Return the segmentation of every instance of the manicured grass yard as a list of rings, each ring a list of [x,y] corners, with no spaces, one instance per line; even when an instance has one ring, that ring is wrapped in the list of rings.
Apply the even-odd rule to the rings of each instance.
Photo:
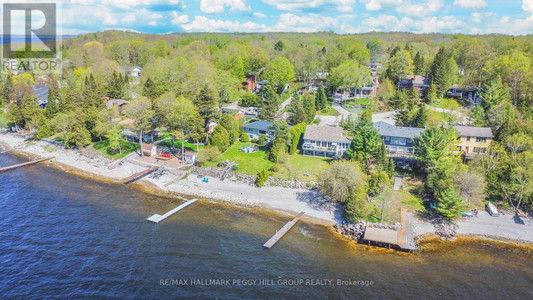
[[[460,106],[457,100],[449,98],[441,98],[443,99],[439,99],[432,104],[433,108],[434,107],[445,109],[458,109]]]
[[[330,165],[329,160],[325,158],[316,157],[308,156],[304,156],[299,154],[295,154],[288,157],[287,162],[280,165],[280,171],[272,175],[279,178],[287,179],[291,179],[293,175],[299,180],[305,182],[313,181],[317,181],[320,174],[324,172]],[[307,172],[308,176],[303,175]]]
[[[369,98],[362,98],[360,99],[353,99],[345,101],[345,105],[355,106],[356,105],[366,105],[372,100]]]
[[[339,115],[338,114],[338,112],[334,109],[329,107],[324,109],[320,111],[319,110],[316,114],[318,115],[333,116]]]
[[[124,157],[138,149],[138,144],[136,143],[132,143],[125,141],[121,141],[122,153],[123,154],[117,153],[112,153],[110,149],[109,148],[109,141],[110,140],[106,139],[104,140],[92,143],[91,146],[93,148],[104,155],[104,156],[115,159],[119,159]]]
[[[268,160],[265,151],[261,150],[257,152],[253,153],[245,153],[240,151],[239,149],[254,143],[248,143],[238,142],[225,152],[224,152],[222,156],[222,161],[228,160],[233,161],[238,165],[238,173],[253,175],[257,175],[262,169],[268,169],[274,164]],[[208,166],[217,165],[214,163],[209,163]]]

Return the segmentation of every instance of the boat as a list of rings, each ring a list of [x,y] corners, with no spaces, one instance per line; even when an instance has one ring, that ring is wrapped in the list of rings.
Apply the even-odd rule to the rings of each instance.
[[[499,215],[498,211],[495,205],[489,202],[488,202],[486,206],[486,209],[489,214],[494,217],[500,216]]]

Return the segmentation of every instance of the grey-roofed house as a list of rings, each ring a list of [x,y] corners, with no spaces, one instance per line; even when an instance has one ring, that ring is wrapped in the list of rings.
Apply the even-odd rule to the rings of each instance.
[[[374,126],[380,135],[385,144],[388,156],[393,157],[408,157],[414,155],[413,140],[415,137],[419,137],[425,128],[404,127],[392,125],[384,122],[375,122]]]
[[[46,108],[46,106],[48,102],[49,88],[49,86],[45,85],[36,85],[32,87],[35,94],[39,100],[39,107],[42,109]]]
[[[342,157],[349,146],[351,142],[344,134],[342,127],[332,126],[308,125],[304,133],[302,150],[304,155],[334,158],[338,159]]]
[[[116,107],[119,113],[122,113],[122,107],[130,102],[126,100],[116,99],[111,99],[109,100],[108,100],[106,105],[107,109],[113,109],[113,107]]]
[[[272,129],[269,128],[273,125],[273,122],[267,121],[257,121],[244,125],[244,131],[252,140],[257,139],[262,135],[265,135],[265,137],[272,136],[274,133]]]
[[[485,91],[482,88],[473,86],[462,86],[457,84],[453,84],[447,92],[447,96],[450,97],[460,99],[464,99],[471,103],[478,104],[482,104],[483,100],[482,96]]]

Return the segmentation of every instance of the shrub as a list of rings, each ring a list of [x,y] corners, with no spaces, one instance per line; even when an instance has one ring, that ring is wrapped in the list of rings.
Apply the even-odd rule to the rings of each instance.
[[[233,171],[237,171],[239,167],[239,166],[235,164],[236,165],[232,165],[232,169]]]
[[[257,143],[261,146],[265,144],[266,139],[264,135],[261,135],[257,141]]]
[[[250,139],[247,133],[243,132],[242,131],[241,136],[240,138],[241,142],[245,142],[246,143],[250,141]]]
[[[241,95],[240,105],[246,107],[260,107],[262,106],[262,102],[260,97],[257,94],[245,93]]]
[[[256,180],[256,186],[260,188],[264,186],[266,181],[269,177],[270,176],[269,172],[265,169],[264,169],[258,173]]]
[[[270,171],[274,172],[278,172],[280,169],[279,165],[275,164],[270,167]]]
[[[210,162],[216,162],[221,160],[222,156],[218,148],[216,147],[208,147],[199,151],[198,156],[198,162],[201,166],[202,165],[209,161]]]

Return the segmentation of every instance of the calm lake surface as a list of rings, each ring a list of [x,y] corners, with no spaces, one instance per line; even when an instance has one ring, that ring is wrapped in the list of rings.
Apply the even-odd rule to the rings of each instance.
[[[131,187],[94,182],[64,173],[53,168],[40,165],[0,174],[0,299],[56,297],[61,298],[199,298],[267,299],[272,298],[384,298],[425,299],[432,298],[533,299],[533,254],[518,248],[502,249],[488,243],[464,242],[439,246],[414,254],[401,254],[350,243],[336,237],[328,228],[300,223],[271,250],[262,250],[262,244],[289,219],[275,215],[269,215],[202,202],[196,203],[157,225],[149,223],[144,219],[155,213],[163,213],[178,205],[182,201],[149,195]],[[7,154],[0,154],[0,166],[21,162],[20,158]],[[338,286],[336,281],[373,281],[369,286]],[[238,285],[237,280],[263,280],[255,285]],[[334,285],[311,285],[317,283],[328,284],[331,279]],[[209,282],[210,278],[229,281]],[[312,279],[323,281],[319,282],[305,281]],[[215,285],[226,282],[229,286]]]

